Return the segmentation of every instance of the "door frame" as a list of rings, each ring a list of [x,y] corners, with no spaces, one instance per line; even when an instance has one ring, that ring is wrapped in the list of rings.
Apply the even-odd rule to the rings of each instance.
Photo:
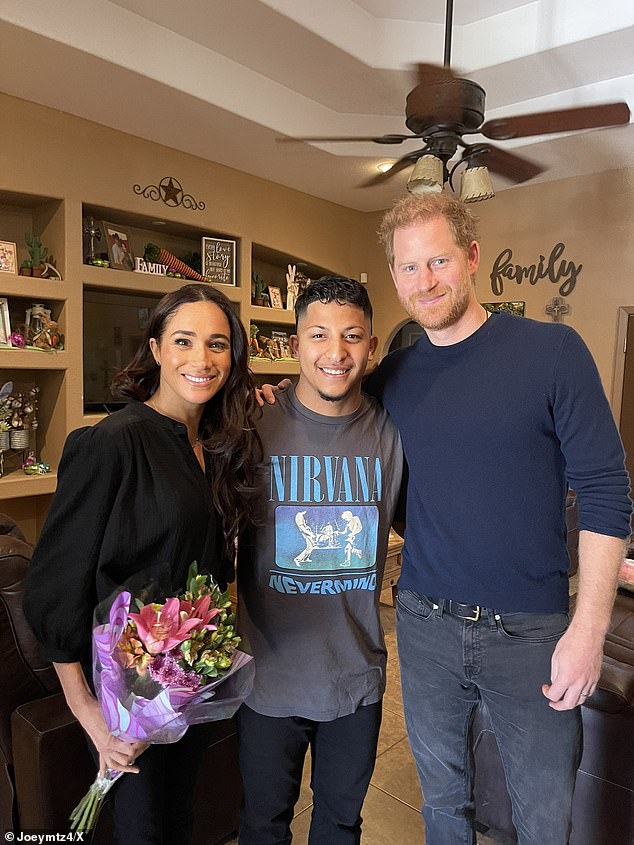
[[[627,335],[629,318],[634,315],[634,306],[621,306],[618,310],[618,316],[614,373],[612,389],[611,405],[615,421],[620,431],[620,422],[625,364],[625,355],[624,346]],[[630,351],[634,354],[634,350]]]

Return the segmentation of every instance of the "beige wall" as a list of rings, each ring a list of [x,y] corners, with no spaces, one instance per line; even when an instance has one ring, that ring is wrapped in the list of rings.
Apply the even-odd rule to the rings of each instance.
[[[361,272],[354,259],[361,254],[356,241],[363,240],[364,214],[198,158],[99,125],[70,115],[0,94],[3,128],[1,189],[60,197],[185,223],[240,237],[300,256],[310,262],[353,275]],[[168,174],[177,178],[186,190],[207,205],[203,213],[174,208],[134,195],[133,184],[154,184]],[[76,248],[81,247],[81,239],[75,238]]]
[[[473,208],[481,220],[482,259],[476,285],[480,301],[510,300],[517,299],[526,301],[526,316],[542,320],[550,319],[545,313],[545,306],[557,293],[558,286],[545,279],[532,286],[526,283],[505,282],[504,296],[496,297],[492,294],[489,276],[494,259],[506,247],[512,248],[514,261],[527,266],[538,260],[540,254],[548,256],[555,243],[563,242],[566,248],[562,258],[583,264],[574,290],[564,300],[571,310],[563,320],[581,334],[595,358],[607,393],[611,394],[616,348],[617,315],[619,306],[634,306],[634,249],[632,243],[634,228],[634,169],[626,169],[534,185],[524,185],[501,193],[492,200]]]

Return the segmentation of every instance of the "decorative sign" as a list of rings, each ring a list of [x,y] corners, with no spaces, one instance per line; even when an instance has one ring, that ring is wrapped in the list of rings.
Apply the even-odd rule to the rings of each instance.
[[[236,242],[232,240],[203,236],[202,241],[202,271],[205,281],[217,284],[222,284],[236,286]]]
[[[137,257],[135,260],[135,272],[138,272],[147,274],[166,275],[169,265],[146,261],[142,258]]]
[[[156,185],[151,184],[143,188],[138,184],[134,184],[133,189],[134,193],[148,199],[155,201],[162,201],[167,205],[171,207],[176,207],[182,205],[184,208],[192,210],[204,210],[206,206],[203,201],[196,201],[192,195],[185,193],[181,184],[178,180],[171,176],[165,177]]]
[[[504,288],[504,279],[515,282],[519,285],[526,279],[530,285],[535,285],[539,280],[548,278],[553,284],[560,284],[558,291],[561,296],[568,296],[574,289],[578,277],[584,265],[568,261],[561,257],[565,250],[565,245],[560,242],[554,246],[547,261],[544,255],[540,255],[537,263],[526,266],[512,263],[513,254],[510,248],[504,249],[495,259],[490,276],[491,288],[496,296],[502,295]]]

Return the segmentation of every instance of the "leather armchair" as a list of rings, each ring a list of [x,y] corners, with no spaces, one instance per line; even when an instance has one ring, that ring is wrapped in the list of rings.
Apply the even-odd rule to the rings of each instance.
[[[23,615],[22,606],[23,585],[32,550],[10,518],[0,513],[0,833],[26,831],[65,832],[70,812],[88,788],[96,773],[83,731],[65,703],[54,668],[39,657],[37,644]],[[195,800],[196,815],[193,845],[215,845],[237,830],[241,791],[234,720],[227,720],[209,725],[208,747],[199,775]],[[99,819],[93,840],[94,845],[112,842],[110,815],[106,810]]]

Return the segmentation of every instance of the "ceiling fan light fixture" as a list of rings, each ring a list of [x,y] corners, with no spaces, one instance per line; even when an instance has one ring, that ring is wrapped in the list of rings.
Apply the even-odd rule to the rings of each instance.
[[[467,203],[483,201],[494,197],[495,195],[488,169],[484,166],[474,166],[468,168],[463,172],[461,180],[461,186],[460,201]]]
[[[411,193],[431,193],[442,192],[444,179],[444,169],[443,160],[432,154],[427,154],[422,156],[418,159],[407,183],[407,190]]]

